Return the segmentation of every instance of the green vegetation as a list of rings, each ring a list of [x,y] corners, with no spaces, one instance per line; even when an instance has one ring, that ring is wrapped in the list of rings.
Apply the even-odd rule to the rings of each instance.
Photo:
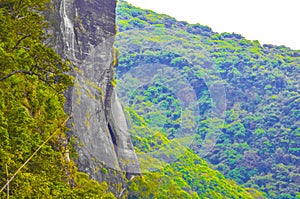
[[[142,117],[133,127],[133,140],[137,151],[141,153],[161,147],[157,145],[157,137],[168,143],[184,124],[179,121],[185,113],[172,86],[166,84],[166,82],[173,82],[180,85],[180,81],[189,82],[197,97],[196,101],[199,106],[199,114],[194,116],[197,124],[195,140],[190,148],[206,160],[211,163],[210,167],[219,170],[227,177],[235,181],[243,187],[254,188],[266,193],[267,197],[276,199],[295,198],[300,198],[300,176],[299,172],[300,158],[300,136],[299,132],[300,106],[299,80],[300,76],[300,50],[296,51],[283,46],[262,45],[257,41],[250,41],[235,33],[216,33],[206,26],[177,21],[173,18],[165,15],[160,15],[148,10],[143,10],[132,6],[123,1],[119,1],[117,20],[119,32],[116,45],[120,52],[119,63],[116,74],[118,81],[119,93],[133,118]],[[135,69],[144,65],[148,66],[143,69],[149,74],[156,72],[153,68],[157,65],[163,65],[181,75],[174,77],[166,75],[156,79],[152,84],[136,88],[132,85],[140,85],[138,76],[129,76]],[[213,114],[220,113],[223,124],[218,126],[219,134],[215,147],[205,156],[201,153],[203,140],[214,131],[211,127],[210,120]],[[196,176],[188,167],[197,168],[189,159],[195,156],[189,150],[184,171],[176,170],[176,162],[172,167],[173,171],[183,179],[177,181],[187,183],[180,187],[189,186],[201,197],[200,187],[195,188],[193,184],[185,174],[191,172],[190,176]],[[223,85],[224,94],[217,95],[213,86],[218,84]],[[148,135],[149,129],[153,129],[156,139]],[[150,180],[143,176],[142,181],[147,184],[156,180]],[[168,185],[177,184],[176,180],[166,181]],[[182,103],[188,102],[181,98]],[[166,176],[163,170],[161,176]],[[204,172],[199,169],[196,173]],[[197,186],[204,184],[199,182]]]
[[[191,25],[185,22],[177,22],[174,18],[135,8],[120,0],[118,11],[119,35],[117,46],[120,51],[119,65],[116,74],[121,88],[120,93],[127,104],[125,110],[136,151],[141,156],[140,163],[144,173],[128,180],[128,198],[261,198],[265,197],[283,199],[300,197],[299,150],[300,137],[299,82],[300,51],[293,51],[283,46],[260,45],[258,41],[249,41],[239,35],[226,33],[213,33],[209,27],[198,24]],[[86,174],[79,172],[73,160],[77,154],[67,140],[76,138],[67,138],[65,125],[69,117],[64,111],[65,98],[63,94],[72,83],[72,79],[68,74],[70,63],[66,60],[62,60],[45,42],[49,35],[45,35],[46,24],[41,14],[49,5],[49,0],[0,0],[0,172],[1,198],[116,198],[109,191],[109,186],[106,182],[100,183],[93,180]],[[145,71],[150,75],[155,65],[169,66],[165,71],[155,71],[155,81],[138,89],[134,89],[138,79],[134,77],[127,78],[126,73],[141,65],[146,65],[150,69]],[[219,136],[214,148],[202,159],[203,140],[213,134],[217,128]],[[224,85],[226,99],[221,92],[213,93],[217,85]],[[109,170],[105,168],[96,168],[104,174],[109,174]],[[163,155],[157,152],[164,148]],[[9,186],[3,186],[11,179]],[[186,143],[191,143],[190,149]],[[219,117],[214,116],[220,112]]]
[[[167,164],[163,159],[147,156],[144,158],[140,158],[140,162],[143,173],[142,176],[136,176],[128,182],[129,190],[129,198],[264,198],[263,195],[254,189],[244,189],[240,187],[233,181],[227,179],[219,172],[210,168],[206,162],[193,152],[188,149],[181,153],[179,158],[174,160],[171,164]],[[179,151],[174,148],[185,148],[180,143],[176,143],[174,140],[170,141],[161,133],[149,128],[145,120],[131,109],[127,108],[125,111],[127,115],[127,118],[133,118],[129,121],[132,131],[131,131],[135,144],[137,154],[147,154],[164,147],[173,145],[174,143],[175,147],[169,147],[168,153],[164,154],[170,156]]]
[[[99,183],[91,179],[85,174],[78,172],[74,162],[67,157],[74,155],[72,148],[66,141],[65,124],[68,118],[63,109],[65,98],[62,93],[71,85],[72,79],[67,73],[69,69],[68,62],[63,60],[48,46],[43,43],[47,37],[44,33],[45,24],[40,13],[46,8],[48,1],[44,0],[1,0],[0,5],[0,128],[0,184],[1,188],[6,184],[8,179],[12,178],[14,174],[23,164],[25,165],[16,175],[5,189],[0,192],[0,198],[101,198],[115,198],[112,194],[107,192],[109,186],[105,183]],[[40,147],[36,154],[30,160],[30,156]]]

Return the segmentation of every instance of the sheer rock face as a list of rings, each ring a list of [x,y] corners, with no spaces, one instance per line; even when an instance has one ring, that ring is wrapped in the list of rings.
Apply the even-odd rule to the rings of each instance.
[[[69,126],[73,129],[69,136],[74,136],[78,139],[76,147],[78,154],[78,159],[76,160],[79,170],[87,173],[93,178],[99,181],[108,181],[112,185],[114,193],[123,192],[120,183],[124,186],[124,178],[122,172],[116,172],[113,170],[122,171],[131,174],[139,172],[139,166],[136,154],[134,152],[123,111],[112,84],[113,78],[113,67],[115,60],[113,45],[116,31],[115,26],[115,16],[116,0],[53,0],[53,10],[47,13],[47,17],[53,28],[48,30],[53,36],[50,42],[58,53],[64,58],[69,59],[76,67],[72,72],[75,78],[75,86],[68,91],[66,95],[67,96],[66,111],[73,116]],[[101,169],[104,167],[108,169]]]

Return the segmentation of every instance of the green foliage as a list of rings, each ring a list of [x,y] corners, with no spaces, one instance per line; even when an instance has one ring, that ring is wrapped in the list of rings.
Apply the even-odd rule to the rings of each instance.
[[[213,131],[209,125],[212,107],[214,106],[209,88],[215,77],[219,75],[224,86],[226,95],[226,110],[224,116],[224,125],[220,127],[220,135],[215,147],[205,158],[226,176],[246,187],[253,187],[265,192],[269,198],[297,198],[299,194],[300,181],[298,180],[299,170],[299,142],[300,97],[299,89],[300,67],[300,51],[294,51],[284,46],[262,45],[257,41],[250,41],[235,33],[223,33],[219,34],[206,27],[199,24],[192,25],[185,22],[179,22],[172,18],[165,15],[160,15],[148,10],[144,10],[131,6],[123,1],[119,1],[117,20],[120,33],[116,45],[121,53],[116,77],[122,79],[124,74],[140,65],[145,64],[150,67],[156,64],[161,64],[171,67],[191,84],[196,94],[200,113],[197,117],[197,134],[195,144],[191,147],[197,154],[201,149],[203,139]],[[164,114],[157,113],[151,115],[151,121],[147,121],[147,115],[145,114],[139,125],[134,125],[132,132],[136,135],[143,134],[150,131],[148,124],[162,126],[165,120],[161,118]],[[142,107],[150,109],[155,104],[154,99],[160,99],[165,93],[159,92],[152,98],[140,91],[134,94],[134,98],[146,103],[129,107],[140,114],[145,113]],[[138,151],[146,151],[158,147],[157,143],[145,140],[145,138],[134,138]],[[130,93],[130,83],[124,85],[120,82],[122,88],[120,92]],[[124,21],[141,20],[142,28]],[[157,80],[161,82],[174,81],[175,78],[166,76]],[[154,129],[154,134],[158,132],[165,136],[165,129]],[[176,121],[169,118],[169,122],[176,126]],[[169,93],[176,92],[171,89]],[[167,109],[175,110],[167,106]],[[162,138],[163,142],[169,142]],[[185,113],[181,111],[181,116]]]
[[[220,197],[231,198],[264,198],[261,194],[253,189],[249,190],[244,189],[238,186],[235,182],[225,179],[221,173],[210,168],[205,161],[200,158],[190,150],[186,150],[180,157],[169,165],[160,160],[152,160],[152,165],[154,161],[158,170],[151,172],[153,168],[152,167],[141,176],[136,176],[128,182],[129,190],[129,198],[216,198]],[[125,113],[131,115],[127,118],[131,118],[130,123],[132,127],[132,132],[134,144],[137,152],[141,153],[142,152],[148,153],[162,148],[166,146],[166,144],[170,144],[170,140],[160,133],[151,129],[142,117],[135,113],[136,112],[127,106]],[[148,163],[147,161],[144,166],[144,159],[140,159],[141,167],[147,167]],[[174,151],[172,148],[170,153],[174,155]],[[182,148],[185,147],[179,144],[178,147]]]
[[[0,193],[0,198],[88,198],[114,198],[113,194],[108,194],[108,187],[106,183],[101,184],[92,180],[85,174],[79,173],[74,163],[66,157],[70,155],[68,151],[72,151],[71,146],[67,145],[64,124],[67,118],[63,108],[65,101],[63,93],[72,82],[72,78],[67,74],[69,67],[67,61],[63,60],[55,53],[53,49],[44,44],[47,37],[44,33],[45,23],[40,13],[47,8],[48,0],[1,0],[0,5],[0,119],[0,182],[1,188],[37,149],[43,143],[51,136],[53,136],[20,171],[9,185],[9,193],[6,189]]]
[[[1,53],[0,55],[1,67],[0,80],[2,81],[16,74],[23,74],[43,81],[58,91],[63,91],[67,85],[71,83],[71,78],[64,73],[69,70],[66,63],[59,58],[52,48],[48,48],[43,42],[47,37],[44,33],[44,29],[46,26],[42,16],[38,12],[42,11],[46,8],[45,6],[48,1],[7,1],[6,3],[2,3],[0,15],[0,27],[1,31],[0,36],[1,43],[0,48]],[[35,13],[31,11],[35,9]]]

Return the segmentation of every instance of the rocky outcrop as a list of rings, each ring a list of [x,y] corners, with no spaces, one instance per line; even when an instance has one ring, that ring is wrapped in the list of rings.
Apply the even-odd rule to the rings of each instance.
[[[71,61],[75,66],[72,72],[75,78],[75,86],[66,94],[67,98],[66,111],[72,114],[72,120],[70,124],[71,129],[70,136],[75,136],[77,140],[76,148],[78,152],[78,158],[76,160],[79,170],[87,173],[93,178],[99,181],[108,181],[112,186],[112,190],[117,194],[123,191],[124,183],[124,173],[130,174],[139,172],[139,166],[136,154],[134,152],[130,136],[122,108],[118,100],[113,84],[113,67],[116,61],[113,46],[116,31],[115,24],[115,16],[116,0],[96,0],[92,1],[86,0],[53,0],[53,11],[47,14],[49,21],[53,28],[50,30],[53,37],[51,42],[56,50],[62,57]]]

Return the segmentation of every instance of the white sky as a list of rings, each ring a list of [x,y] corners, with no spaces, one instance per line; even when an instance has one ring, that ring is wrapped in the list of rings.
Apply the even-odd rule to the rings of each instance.
[[[261,44],[285,45],[296,50],[300,50],[300,0],[127,0],[127,2],[139,7],[152,10],[159,13],[167,14],[179,20],[186,21],[190,23],[199,23],[210,27],[217,32],[234,32],[242,35],[248,39],[253,40],[259,40]]]

